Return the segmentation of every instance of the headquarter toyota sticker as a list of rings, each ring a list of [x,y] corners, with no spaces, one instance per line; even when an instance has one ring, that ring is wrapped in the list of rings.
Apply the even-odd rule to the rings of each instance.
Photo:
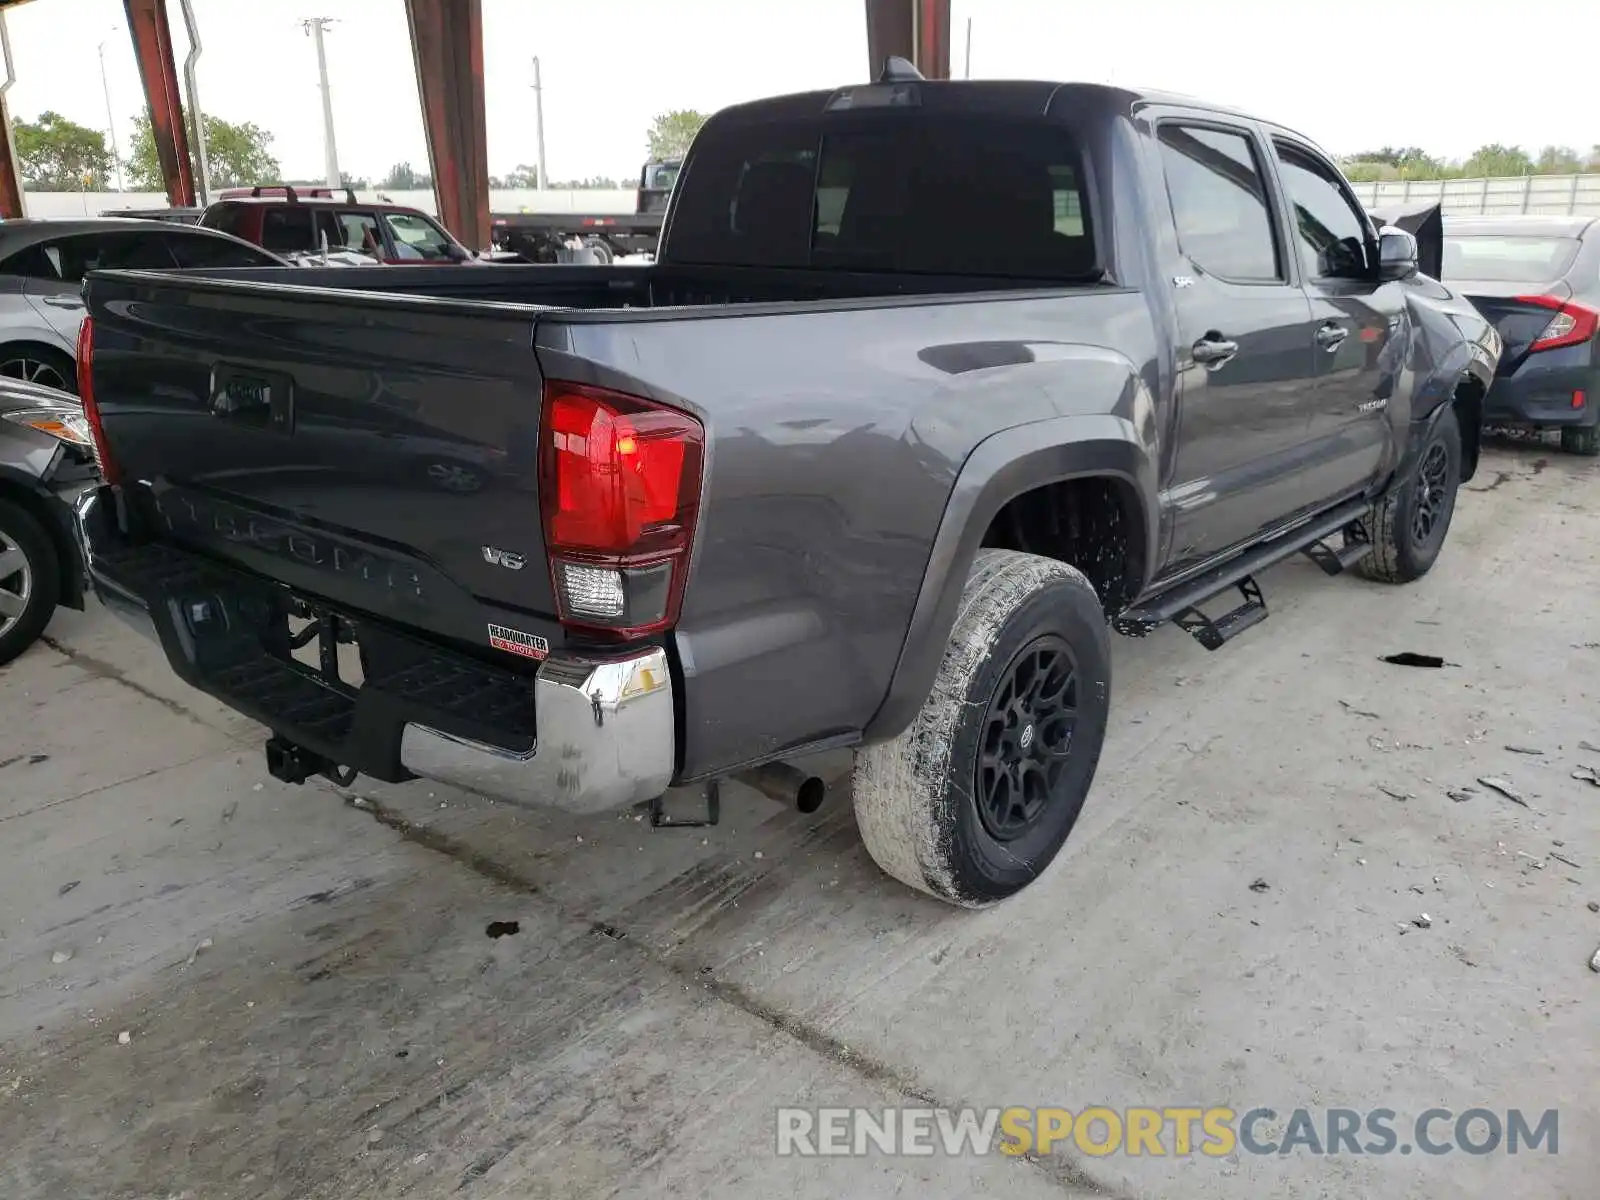
[[[511,628],[493,624],[488,624],[489,642],[491,647],[532,659],[539,660],[545,659],[549,652],[549,643],[542,637]]]

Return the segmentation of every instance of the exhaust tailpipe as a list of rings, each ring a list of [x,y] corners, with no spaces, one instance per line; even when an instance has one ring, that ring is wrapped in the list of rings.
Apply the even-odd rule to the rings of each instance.
[[[737,780],[782,804],[791,805],[803,813],[813,813],[819,809],[827,796],[827,783],[822,779],[785,762],[773,762],[735,776]]]

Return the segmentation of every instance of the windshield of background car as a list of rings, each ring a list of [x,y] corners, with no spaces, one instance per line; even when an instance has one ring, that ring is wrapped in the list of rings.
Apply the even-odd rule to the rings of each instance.
[[[677,205],[666,248],[674,263],[1024,278],[1057,283],[1091,280],[1099,276],[1080,152],[1069,134],[1057,125],[963,116],[928,116],[902,112],[842,120],[796,120],[720,129],[701,139],[679,183]]]
[[[1447,233],[1444,239],[1443,278],[1448,281],[1453,279],[1538,284],[1559,280],[1572,266],[1581,244],[1577,238],[1545,236],[1492,234],[1453,235]]]

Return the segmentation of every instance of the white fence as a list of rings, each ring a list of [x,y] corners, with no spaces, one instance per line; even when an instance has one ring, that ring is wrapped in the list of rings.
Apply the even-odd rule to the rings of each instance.
[[[567,190],[502,189],[490,191],[491,211],[550,213],[584,212],[603,214],[624,214],[636,211],[636,192],[632,189],[602,190]],[[24,205],[28,217],[57,218],[98,215],[103,212],[124,209],[164,208],[168,203],[163,193],[109,192],[47,192],[29,191],[24,194]],[[432,190],[384,191],[393,202],[414,207],[429,213],[437,211]],[[377,193],[373,188],[357,191],[363,199],[376,199]]]
[[[1444,213],[1460,215],[1522,213],[1557,215],[1600,215],[1600,174],[1470,179],[1385,181],[1354,184],[1355,196],[1370,208],[1389,204],[1442,201]],[[519,190],[491,190],[491,211],[548,213],[581,212],[623,214],[635,211],[635,190]],[[159,193],[86,192],[82,193],[26,192],[24,202],[29,217],[93,216],[108,210],[166,207],[166,197]],[[393,202],[435,213],[434,195],[430,190],[384,192]],[[376,192],[370,189],[357,193],[364,198],[376,198]]]
[[[1442,202],[1442,211],[1448,215],[1498,215],[1524,213],[1551,215],[1600,215],[1600,174],[1583,174],[1471,179],[1387,181],[1353,184],[1357,199],[1371,209],[1401,203]]]

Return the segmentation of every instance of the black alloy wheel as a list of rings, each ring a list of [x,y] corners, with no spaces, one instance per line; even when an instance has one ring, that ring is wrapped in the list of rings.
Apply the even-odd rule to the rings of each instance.
[[[1032,830],[1059,791],[1071,758],[1077,721],[1077,670],[1071,649],[1059,636],[1047,635],[1022,648],[1004,673],[986,712],[976,773],[974,794],[983,828],[998,842],[1011,842]]]

